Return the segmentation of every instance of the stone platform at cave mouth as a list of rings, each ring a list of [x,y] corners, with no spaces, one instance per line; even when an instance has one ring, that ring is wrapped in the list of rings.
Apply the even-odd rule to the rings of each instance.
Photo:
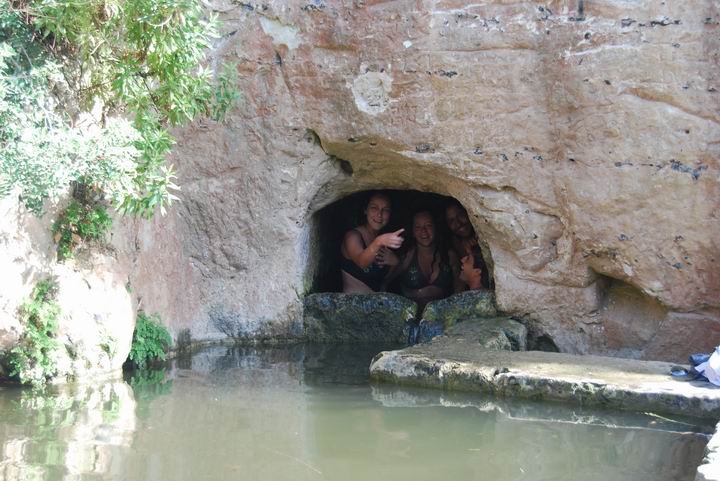
[[[375,381],[448,390],[483,392],[502,397],[562,401],[579,405],[720,419],[720,388],[706,382],[679,380],[670,376],[671,363],[533,351],[499,351],[483,349],[470,339],[441,336],[428,343],[394,351],[385,351],[377,355],[370,366],[371,378]]]

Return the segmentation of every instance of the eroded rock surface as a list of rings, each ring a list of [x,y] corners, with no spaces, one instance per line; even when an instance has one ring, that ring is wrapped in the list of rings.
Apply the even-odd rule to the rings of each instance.
[[[242,3],[216,0],[211,5],[225,23],[209,63],[212,68],[236,61],[243,98],[224,126],[204,119],[181,131],[173,158],[183,199],[166,218],[130,223],[136,234],[117,241],[122,252],[139,252],[130,269],[134,297],[150,312],[159,312],[176,333],[189,329],[194,340],[225,337],[217,326],[230,319],[245,337],[282,336],[300,330],[303,300],[319,263],[315,212],[350,193],[373,188],[414,189],[454,196],[466,206],[492,261],[498,308],[506,314],[530,321],[536,334],[549,337],[562,351],[673,360],[720,345],[719,193],[720,125],[720,6],[713,0],[620,2],[518,1],[462,2],[458,1],[324,2],[317,9],[281,0]]]
[[[350,193],[371,188],[416,189],[454,196],[467,207],[476,230],[486,240],[494,270],[497,305],[502,312],[531,321],[537,334],[549,336],[562,351],[674,360],[720,343],[720,275],[716,267],[720,226],[717,221],[720,136],[718,59],[720,15],[716,1],[585,2],[581,13],[576,2],[402,2],[326,2],[317,10],[277,1],[242,5],[217,0],[226,33],[214,50],[212,66],[237,60],[244,100],[225,126],[203,121],[182,132],[174,159],[184,197],[170,224],[142,238],[147,245],[168,239],[163,248],[151,247],[145,257],[181,287],[181,293],[161,293],[147,272],[134,279],[148,306],[174,321],[174,329],[191,328],[194,339],[218,336],[212,318],[231,315],[241,320],[249,336],[296,330],[303,296],[320,258],[314,247],[314,212]],[[631,295],[616,295],[615,282],[629,287]],[[685,333],[682,345],[676,341],[679,329]]]
[[[322,293],[307,296],[304,303],[303,336],[305,340],[316,342],[381,342],[402,344],[405,340],[404,331],[405,324],[416,316],[417,304],[401,296],[385,293],[379,293],[367,295],[332,293]]]

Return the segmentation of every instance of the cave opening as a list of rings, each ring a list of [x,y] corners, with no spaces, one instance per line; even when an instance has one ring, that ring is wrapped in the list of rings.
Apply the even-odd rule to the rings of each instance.
[[[373,193],[381,193],[387,195],[391,204],[390,220],[380,233],[394,232],[404,227],[405,242],[395,251],[402,260],[412,245],[413,215],[421,211],[429,211],[434,222],[436,239],[439,247],[451,249],[453,245],[451,230],[446,219],[446,208],[453,204],[465,209],[459,201],[451,197],[433,193],[414,190],[367,190],[348,195],[334,202],[317,211],[313,217],[308,264],[309,268],[306,289],[306,293],[333,292],[343,292],[343,281],[341,271],[342,256],[341,245],[347,232],[366,222],[365,209]],[[493,288],[492,267],[489,249],[478,232],[479,253],[485,264],[482,282],[484,288]],[[386,290],[393,293],[402,294],[399,277],[388,285]]]

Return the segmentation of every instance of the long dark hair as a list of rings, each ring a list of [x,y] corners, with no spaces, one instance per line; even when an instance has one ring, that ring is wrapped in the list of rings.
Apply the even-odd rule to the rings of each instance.
[[[417,242],[414,233],[414,221],[417,216],[421,214],[425,214],[429,215],[433,223],[435,232],[434,241],[435,244],[431,266],[433,269],[438,256],[439,256],[441,263],[449,264],[448,248],[446,240],[437,222],[438,217],[428,208],[421,208],[414,211],[413,215],[411,216],[408,228],[410,243],[417,253]]]

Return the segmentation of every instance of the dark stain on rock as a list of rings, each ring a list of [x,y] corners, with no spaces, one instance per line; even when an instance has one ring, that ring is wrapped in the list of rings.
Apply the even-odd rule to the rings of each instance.
[[[665,16],[658,20],[652,20],[648,23],[651,27],[660,26],[676,25],[680,25],[681,21],[679,20],[672,20]]]
[[[637,23],[636,20],[635,20],[631,18],[623,18],[621,21],[621,26],[624,28],[630,27],[632,24]]]
[[[676,48],[680,48],[681,45],[678,43],[674,43],[673,42],[672,47]]]
[[[702,172],[703,171],[707,170],[708,166],[703,164],[695,168],[683,164],[675,159],[672,159],[670,162],[671,169],[679,172],[686,173],[690,174],[693,180],[696,181],[698,180]]]
[[[437,71],[437,72],[438,75],[450,78],[454,77],[455,76],[459,74],[456,71],[452,70],[447,71],[441,69]]]
[[[548,7],[544,6],[538,6],[538,10],[540,13],[539,19],[542,20],[548,20],[550,16],[554,15],[553,14],[551,10]]]
[[[320,11],[326,8],[326,5],[321,1],[317,0],[313,2],[305,5],[301,7],[301,10],[308,12],[315,12]]]
[[[606,79],[605,81],[604,79],[604,83],[607,85],[611,85],[611,81],[610,81]]]
[[[416,146],[415,149],[417,153],[431,153],[435,152],[435,150],[432,146],[431,144],[424,143]]]

